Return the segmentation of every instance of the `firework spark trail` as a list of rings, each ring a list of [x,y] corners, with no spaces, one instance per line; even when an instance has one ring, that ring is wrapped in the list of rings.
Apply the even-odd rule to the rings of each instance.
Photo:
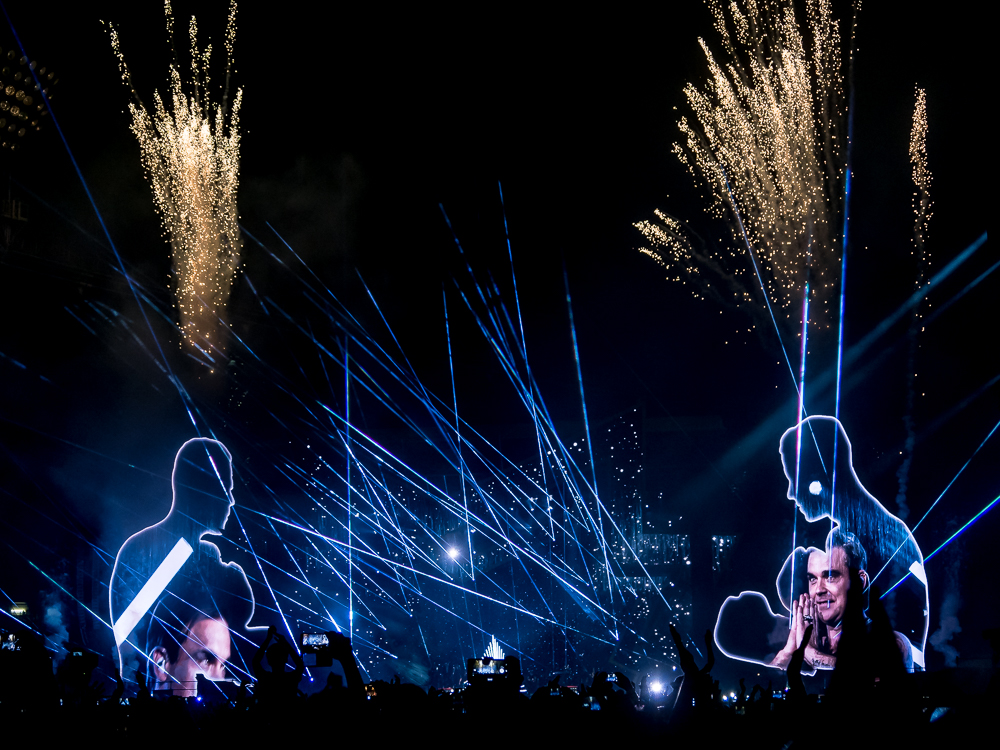
[[[851,39],[848,64],[847,142],[845,147],[844,178],[841,243],[841,257],[836,374],[834,417],[840,420],[841,386],[844,345],[844,325],[846,310],[846,273],[848,257],[850,204],[852,183],[852,176],[855,103],[854,68],[857,34],[857,19],[860,8],[860,2],[855,6],[851,29]],[[837,436],[834,443],[834,462],[831,495],[831,519],[833,516],[833,505],[836,494]]]
[[[759,248],[765,273],[764,295],[789,318],[810,279],[817,325],[829,328],[841,250],[836,235],[836,219],[843,205],[845,172],[840,34],[828,0],[809,0],[805,18],[810,48],[789,1],[772,4],[709,2],[715,28],[722,40],[726,60],[722,64],[700,38],[710,73],[703,90],[689,83],[684,91],[694,115],[693,123],[683,116],[678,124],[685,143],[674,143],[674,153],[708,200],[708,214],[728,222],[731,240],[739,247],[744,230],[752,246]],[[660,211],[655,220],[635,224],[651,246],[640,250],[667,268],[675,279],[691,285],[695,297],[729,301],[758,313],[739,251],[698,248],[680,222]],[[743,214],[743,228],[737,226],[733,209]],[[731,189],[720,176],[720,167],[728,177]]]
[[[766,306],[788,368],[790,372],[798,400],[797,418],[800,422],[808,416],[805,404],[805,380],[809,315],[809,282],[806,280],[803,302],[799,376],[797,380],[782,338],[782,333],[776,319],[760,272],[760,268],[753,250],[726,174],[720,166],[720,173],[726,189],[726,194],[741,237],[751,259],[752,266],[763,294]],[[797,435],[796,478],[796,492],[798,492],[799,452],[801,445],[801,431]],[[793,517],[792,550],[796,548],[798,512]],[[837,400],[839,406],[840,366],[840,352],[838,348],[837,381]],[[843,319],[841,315],[840,328],[841,336]],[[841,312],[843,312],[843,299],[841,299]],[[794,560],[792,580],[794,580]],[[817,436],[813,435],[814,443]],[[836,456],[836,443],[834,450]]]
[[[847,157],[845,165],[845,179],[840,280],[836,373],[834,417],[839,421],[840,417],[842,370],[844,344],[844,326],[846,307],[846,274],[848,255],[849,223],[849,209],[851,190],[851,146],[853,134],[853,99],[854,93],[852,88],[850,93],[851,101],[848,117],[848,134]],[[831,533],[833,529],[833,521],[835,517],[837,490],[837,473],[839,442],[839,430],[834,437],[830,499]],[[850,70],[853,71],[853,32]]]
[[[726,193],[744,245],[750,258],[753,269],[765,301],[765,306],[774,329],[797,395],[799,395],[799,385],[787,351],[781,329],[775,316],[772,304],[767,294],[766,285],[760,271],[760,266],[748,236],[726,175],[720,168],[721,176],[726,186]]]
[[[155,91],[152,113],[145,107],[135,92],[115,28],[111,27],[111,41],[125,84],[136,99],[128,105],[132,120],[131,129],[140,146],[142,163],[153,191],[154,202],[171,245],[181,332],[186,342],[197,349],[200,338],[213,343],[221,336],[214,323],[226,307],[242,249],[236,202],[239,178],[240,139],[238,122],[243,89],[238,90],[230,108],[225,93],[222,104],[213,107],[209,98],[209,63],[211,45],[203,53],[197,46],[197,23],[192,16],[190,28],[191,80],[185,85],[176,61],[170,66],[169,104]],[[227,87],[235,32],[236,5],[232,2],[225,36]],[[165,6],[168,31],[172,42],[172,11],[168,2]]]
[[[918,291],[926,282],[929,259],[925,244],[931,215],[932,203],[929,191],[932,179],[928,166],[926,143],[928,124],[926,106],[926,92],[917,88],[909,150],[915,191],[913,195],[914,224],[913,251],[917,266],[917,273],[914,282],[914,291]],[[905,521],[909,514],[907,491],[909,472],[916,440],[914,415],[915,399],[916,357],[918,346],[918,335],[921,330],[922,309],[925,298],[912,307],[907,337],[908,341],[906,380],[906,402],[903,422],[906,435],[902,460],[897,472],[898,488],[896,500],[900,519]]]
[[[926,94],[925,90],[917,88],[915,94],[915,103],[911,133],[909,153],[912,166],[912,179],[916,189],[913,196],[914,224],[914,253],[918,260],[918,275],[915,285],[918,289],[926,276],[927,261],[924,246],[932,213],[933,203],[929,193],[932,177],[928,164],[926,143],[928,127]]]

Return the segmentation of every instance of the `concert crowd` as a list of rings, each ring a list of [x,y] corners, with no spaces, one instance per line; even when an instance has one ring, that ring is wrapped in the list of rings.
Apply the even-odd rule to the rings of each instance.
[[[808,694],[801,675],[804,646],[796,652],[786,672],[775,671],[766,684],[741,685],[738,697],[725,696],[711,673],[715,659],[711,632],[705,634],[707,661],[700,665],[671,625],[681,665],[673,685],[654,685],[646,675],[636,685],[624,673],[597,672],[580,686],[561,685],[559,677],[527,691],[518,660],[470,660],[468,679],[459,688],[424,688],[398,680],[364,683],[347,637],[332,633],[317,653],[318,663],[339,661],[344,678],[332,670],[324,689],[307,697],[299,688],[306,667],[297,651],[272,629],[253,660],[254,679],[241,682],[210,682],[200,675],[197,689],[182,697],[175,691],[151,690],[142,669],[137,669],[127,685],[115,669],[114,682],[100,679],[96,654],[68,654],[53,674],[51,655],[30,631],[4,635],[6,646],[0,653],[0,712],[5,740],[59,747],[90,737],[112,742],[201,743],[225,744],[330,741],[406,742],[425,737],[469,747],[652,741],[667,747],[720,747],[746,743],[752,747],[795,748],[831,744],[855,747],[935,747],[986,740],[990,723],[987,717],[1000,696],[997,631],[984,632],[994,647],[993,672],[985,692],[966,691],[931,673],[907,673],[876,617],[868,627],[845,632],[837,663],[822,694]]]

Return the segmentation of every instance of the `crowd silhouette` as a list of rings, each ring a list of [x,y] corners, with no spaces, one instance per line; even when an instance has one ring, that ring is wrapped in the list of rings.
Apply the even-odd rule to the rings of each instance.
[[[504,674],[473,675],[458,689],[424,688],[400,680],[364,682],[346,635],[327,633],[318,660],[339,663],[346,680],[332,670],[324,689],[307,697],[299,690],[305,666],[297,650],[271,627],[252,662],[254,678],[239,685],[199,680],[198,698],[158,697],[150,692],[143,669],[137,669],[128,687],[116,668],[104,673],[95,654],[70,651],[53,674],[51,655],[33,633],[4,634],[6,646],[0,653],[0,715],[6,740],[56,745],[100,737],[105,740],[170,743],[262,743],[358,740],[404,742],[422,737],[480,745],[653,741],[680,747],[812,747],[819,744],[853,747],[935,747],[967,741],[987,741],[989,709],[1000,695],[995,629],[984,633],[994,647],[993,675],[986,692],[945,691],[931,673],[906,673],[887,618],[874,593],[868,620],[859,601],[851,601],[836,665],[823,695],[809,694],[800,673],[807,636],[784,673],[774,669],[767,685],[754,684],[749,691],[741,678],[739,695],[730,701],[711,674],[715,661],[712,633],[705,632],[706,661],[700,666],[675,627],[670,628],[679,658],[680,674],[672,685],[654,688],[645,674],[636,686],[625,673],[598,671],[578,686],[561,685],[559,677],[526,691],[518,659],[507,658]]]

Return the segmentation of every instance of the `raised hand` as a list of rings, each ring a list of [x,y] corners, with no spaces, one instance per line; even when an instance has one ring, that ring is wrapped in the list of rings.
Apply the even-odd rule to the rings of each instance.
[[[801,676],[801,670],[804,660],[805,651],[813,632],[813,624],[809,622],[803,634],[802,644],[794,651],[789,661],[787,668],[788,681],[790,690],[793,697],[798,698],[804,697],[806,693],[804,685]]]
[[[790,628],[788,638],[785,645],[772,661],[771,666],[786,668],[795,652],[807,638],[811,638],[813,633],[812,627],[815,616],[815,604],[808,594],[803,593],[797,600],[793,600],[789,624]]]

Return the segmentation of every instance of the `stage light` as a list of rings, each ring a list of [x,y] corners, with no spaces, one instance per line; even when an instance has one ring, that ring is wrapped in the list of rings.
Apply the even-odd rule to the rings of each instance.
[[[448,555],[453,560],[457,558],[459,554],[459,550],[454,547],[450,547],[448,551]]]
[[[810,493],[813,495],[819,495],[822,491],[822,484],[818,481],[814,481],[810,483],[808,488]]]
[[[656,681],[651,684],[651,688],[653,692],[658,693],[663,690],[663,684],[658,681]]]

